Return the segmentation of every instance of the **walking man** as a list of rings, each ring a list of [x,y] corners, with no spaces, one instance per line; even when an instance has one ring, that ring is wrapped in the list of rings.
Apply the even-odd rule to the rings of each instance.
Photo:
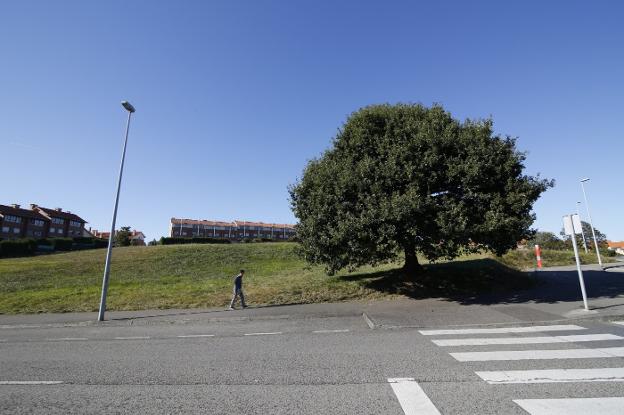
[[[241,269],[238,275],[234,279],[234,283],[233,294],[229,309],[234,311],[234,307],[236,300],[237,296],[241,296],[240,297],[241,304],[243,309],[247,307],[245,303],[244,294],[242,288],[242,282],[245,270]]]

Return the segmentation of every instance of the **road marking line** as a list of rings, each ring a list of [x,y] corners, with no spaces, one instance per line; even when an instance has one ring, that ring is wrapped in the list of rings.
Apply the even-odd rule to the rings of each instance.
[[[548,383],[571,382],[624,382],[624,367],[619,368],[602,368],[580,369],[532,370],[500,371],[487,371],[475,372],[477,375],[490,384],[507,384],[530,383]]]
[[[621,415],[624,407],[624,397],[605,397],[601,398],[580,398],[558,399],[524,399],[512,400],[531,415],[577,415],[593,413],[598,413],[601,415]]]
[[[0,385],[44,385],[61,384],[64,382],[62,381],[0,381]]]
[[[66,338],[47,338],[44,340],[49,341],[85,341],[89,339],[85,338],[73,338],[70,337]]]
[[[146,339],[150,339],[150,337],[148,336],[134,336],[132,337],[116,337],[113,339],[118,340],[137,340]]]
[[[209,337],[213,337],[216,335],[212,334],[195,334],[193,335],[180,335],[176,337],[181,338],[194,338]]]
[[[440,339],[432,340],[433,343],[439,346],[465,346],[488,345],[528,344],[539,344],[556,343],[579,342],[598,341],[615,340],[619,340],[624,339],[624,337],[611,334],[592,334],[590,335],[547,336],[533,337],[515,337],[493,338],[476,338],[454,339]]]
[[[20,324],[16,325],[0,325],[0,329],[11,329],[30,328],[39,328],[42,326],[40,325],[33,325],[23,324]]]
[[[364,321],[365,319],[366,324],[368,325],[370,329],[375,329],[375,325],[374,323],[369,317],[366,313],[364,313],[362,314]]]
[[[457,360],[463,362],[470,361],[491,361],[514,360],[534,360],[557,359],[603,358],[624,357],[624,347],[613,347],[609,348],[583,349],[540,350],[506,351],[476,352],[448,353]]]
[[[426,330],[418,330],[423,335],[438,335],[461,334],[485,334],[508,333],[542,332],[549,331],[583,330],[586,328],[575,325],[551,325],[549,326],[540,326],[518,327],[485,328],[461,329]]]
[[[405,415],[440,415],[440,413],[422,389],[414,379],[415,378],[389,378],[388,380],[402,408]]]
[[[282,334],[282,332],[260,332],[258,333],[247,333],[243,335],[246,336],[251,336],[268,335],[275,335]]]
[[[349,329],[337,329],[335,330],[318,330],[312,332],[314,333],[340,333],[349,332]]]

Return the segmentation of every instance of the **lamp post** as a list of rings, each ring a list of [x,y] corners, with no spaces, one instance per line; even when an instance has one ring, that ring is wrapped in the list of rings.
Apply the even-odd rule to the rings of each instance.
[[[590,213],[589,206],[587,200],[586,193],[584,187],[584,182],[586,182],[590,180],[589,178],[585,178],[580,180],[581,185],[584,198],[591,229],[596,251],[597,256],[600,267],[602,267],[602,262],[597,241],[593,224]]]
[[[583,244],[584,249],[586,254],[588,253],[588,250],[586,241],[583,228],[581,225],[581,232]],[[580,220],[580,216],[579,207],[581,203],[580,201],[577,201],[577,214],[579,217]],[[582,222],[581,220],[581,224],[582,226]]]
[[[127,101],[124,101],[120,104],[127,110],[128,114],[125,136],[125,138],[120,166],[118,180],[116,196],[109,239],[107,252],[102,286],[101,299],[99,308],[98,321],[103,321],[106,308],[106,300],[110,271],[110,265],[112,254],[112,250],[115,233],[115,227],[122,177],[126,152],[131,115],[135,112],[135,108]]]

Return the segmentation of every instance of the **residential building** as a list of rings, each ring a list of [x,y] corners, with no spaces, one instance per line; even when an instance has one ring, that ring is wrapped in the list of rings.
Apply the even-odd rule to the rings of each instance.
[[[13,239],[30,237],[37,238],[43,238],[47,237],[47,230],[49,223],[48,219],[37,211],[24,209],[18,204],[0,205],[0,238],[5,239]]]
[[[608,247],[609,250],[613,250],[614,251],[618,254],[620,255],[624,255],[624,241],[618,241],[620,242],[612,241],[607,241]]]
[[[130,233],[131,244],[137,246],[145,246],[145,236],[143,232],[136,230],[132,230]],[[89,230],[91,234],[95,237],[103,239],[108,240],[110,236],[110,232],[108,231]],[[120,231],[116,230],[115,234]]]
[[[132,229],[130,237],[131,241],[131,245],[136,246],[146,246],[145,240],[145,236],[141,231],[133,230]]]
[[[261,238],[279,240],[289,240],[295,236],[295,225],[287,224],[267,223],[242,220],[237,220],[230,222],[226,222],[218,221],[171,218],[169,235],[172,237],[196,237],[223,238],[233,240],[237,240],[257,238]]]
[[[69,211],[64,211],[60,208],[50,209],[31,204],[31,208],[33,211],[37,211],[42,215],[48,218],[50,222],[49,226],[48,237],[79,237],[83,235],[84,231],[85,220]]]
[[[66,237],[74,237],[83,235],[85,221],[78,216],[69,212],[65,212],[60,208],[54,209],[44,208],[32,203],[29,209],[24,209],[18,204],[0,205],[0,238],[4,239],[31,238]]]

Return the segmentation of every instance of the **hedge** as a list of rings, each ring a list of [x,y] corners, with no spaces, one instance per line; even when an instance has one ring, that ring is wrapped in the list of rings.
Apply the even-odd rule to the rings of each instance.
[[[74,250],[104,248],[108,246],[108,241],[101,238],[81,237],[75,238],[63,238],[37,239],[27,238],[11,240],[0,240],[0,257],[10,257],[34,255],[37,252],[70,251]]]
[[[6,257],[13,257],[33,255],[35,253],[37,248],[37,244],[35,240],[28,238],[30,239],[6,240],[0,241],[0,255]]]
[[[161,245],[187,244],[228,244],[232,242],[228,239],[218,238],[194,237],[190,238],[176,237],[161,237],[160,242]]]

